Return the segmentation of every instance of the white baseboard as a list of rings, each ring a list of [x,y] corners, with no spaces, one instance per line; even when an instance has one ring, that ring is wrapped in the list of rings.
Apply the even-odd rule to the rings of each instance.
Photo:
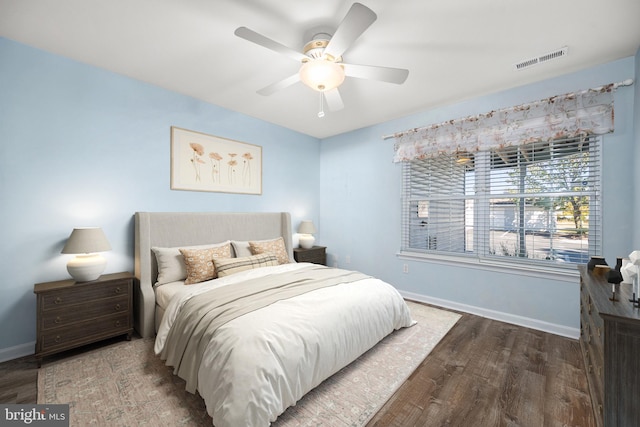
[[[35,350],[35,341],[27,343],[12,347],[0,349],[0,362],[3,362],[34,354]]]
[[[546,332],[574,339],[579,339],[579,329],[551,323],[512,314],[459,303],[453,301],[436,298],[410,292],[399,290],[402,296],[407,299],[430,304],[468,313],[491,319],[500,321]]]

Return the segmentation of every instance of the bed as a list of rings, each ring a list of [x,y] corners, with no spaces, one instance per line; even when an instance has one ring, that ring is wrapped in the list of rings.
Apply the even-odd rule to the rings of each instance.
[[[136,307],[135,328],[144,337],[155,337],[155,351],[186,383],[186,390],[201,395],[216,427],[267,426],[309,391],[361,355],[394,330],[413,325],[408,307],[398,292],[389,284],[361,273],[293,261],[290,214],[283,212],[255,213],[164,213],[136,212],[135,217],[135,273],[137,284],[134,295]],[[213,279],[193,277],[194,267],[202,257],[213,259],[217,276]],[[187,272],[174,268],[176,259],[187,263]]]

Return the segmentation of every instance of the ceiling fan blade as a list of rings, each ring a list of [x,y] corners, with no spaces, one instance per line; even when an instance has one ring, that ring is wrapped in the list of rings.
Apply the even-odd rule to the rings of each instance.
[[[333,112],[338,111],[344,108],[344,104],[342,100],[341,96],[337,88],[329,90],[322,93],[327,103],[329,110]]]
[[[299,62],[309,59],[307,56],[300,52],[294,50],[245,27],[240,27],[235,30],[234,34],[239,37],[259,45],[276,52],[286,56]]]
[[[325,54],[330,55],[334,58],[339,58],[365,30],[377,19],[377,15],[369,8],[359,3],[354,3],[343,20],[339,25],[324,51]]]
[[[343,67],[347,76],[365,79],[375,80],[398,84],[401,84],[405,82],[409,74],[409,70],[395,68],[376,66],[345,64],[341,64]]]
[[[261,89],[257,91],[257,93],[264,96],[268,96],[276,92],[292,85],[300,81],[299,72],[293,75],[278,82],[272,84]]]

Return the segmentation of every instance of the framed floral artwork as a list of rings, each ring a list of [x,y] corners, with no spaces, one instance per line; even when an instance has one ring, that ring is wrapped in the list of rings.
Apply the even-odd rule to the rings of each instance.
[[[176,127],[171,127],[171,189],[177,190],[221,192],[249,194],[262,194],[262,147],[254,145]]]

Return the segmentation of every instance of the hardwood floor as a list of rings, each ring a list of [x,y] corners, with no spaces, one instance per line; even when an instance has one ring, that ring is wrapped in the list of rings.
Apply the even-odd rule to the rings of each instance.
[[[0,403],[23,404],[37,403],[37,364],[35,358],[31,356],[0,363]]]
[[[389,426],[407,427],[412,426],[564,426],[589,427],[595,426],[585,371],[578,341],[468,314],[464,314],[456,325],[372,420],[368,423],[368,427]]]
[[[461,319],[374,418],[368,423],[368,427],[451,426],[479,427],[498,426],[564,426],[595,427],[588,390],[587,382],[578,341],[464,313]],[[0,364],[0,403],[36,403],[37,365],[32,356]]]

